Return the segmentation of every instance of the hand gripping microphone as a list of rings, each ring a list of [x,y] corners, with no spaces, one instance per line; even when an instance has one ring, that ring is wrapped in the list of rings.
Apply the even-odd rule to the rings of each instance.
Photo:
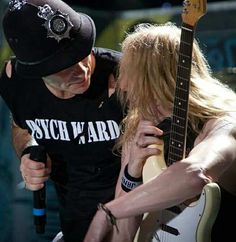
[[[44,183],[44,187],[37,191],[33,191],[33,207],[34,225],[36,226],[35,228],[37,233],[42,234],[45,232],[46,216],[46,190],[45,185]],[[30,152],[30,159],[35,161],[40,162],[46,163],[47,159],[47,157],[46,152],[43,146],[35,145],[37,146],[32,146]]]

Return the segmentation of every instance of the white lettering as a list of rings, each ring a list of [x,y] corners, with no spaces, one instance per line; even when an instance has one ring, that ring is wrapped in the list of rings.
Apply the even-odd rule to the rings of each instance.
[[[101,121],[97,121],[96,123],[98,132],[99,140],[99,141],[103,141],[108,140],[106,141],[110,140],[110,138],[106,130],[106,125],[105,123]]]
[[[78,137],[79,135],[83,133],[84,127],[85,122],[71,122],[71,124],[73,131],[73,137],[74,139]],[[79,144],[85,144],[85,136],[83,135],[82,134],[79,138]]]
[[[49,120],[47,119],[43,120],[42,118],[41,120],[39,120],[41,124],[41,128],[42,127],[45,134],[45,139],[50,139],[48,128],[48,124]]]
[[[66,123],[65,121],[58,121],[59,132],[60,136],[60,140],[64,140],[69,141],[69,139],[70,141],[68,132],[67,128]]]
[[[99,141],[95,130],[94,126],[92,122],[88,122],[88,143],[95,142]]]
[[[118,124],[113,120],[108,120],[107,122],[110,133],[110,136],[111,140],[114,139],[118,138],[120,135],[120,130]]]
[[[95,142],[100,142],[112,140],[117,138],[120,134],[120,130],[118,124],[113,120],[89,122],[88,121],[87,126],[85,122],[71,122],[67,123],[66,121],[51,119],[37,119],[33,120],[26,120],[26,123],[31,131],[32,136],[37,139],[45,139],[49,140],[49,139],[65,141],[69,141],[72,139],[78,139],[78,144],[83,144]],[[88,137],[88,140],[85,139]],[[67,128],[70,127],[70,129]]]
[[[30,120],[26,120],[26,122],[30,129],[32,130],[32,134],[31,134],[34,138],[41,139],[43,136],[42,132],[40,128],[34,121]]]
[[[59,139],[59,135],[58,132],[56,132],[54,131],[58,131],[58,124],[57,120],[54,120],[54,119],[49,122],[49,127],[51,135],[54,140],[58,140]],[[56,133],[58,134],[56,136],[55,132]]]

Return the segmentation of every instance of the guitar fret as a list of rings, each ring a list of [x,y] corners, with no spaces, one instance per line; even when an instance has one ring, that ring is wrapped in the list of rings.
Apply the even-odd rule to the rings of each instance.
[[[190,68],[190,66],[186,66],[182,65],[184,64],[184,62],[178,66],[178,69],[182,70],[181,69],[181,68],[189,70]],[[183,74],[183,73],[182,72],[182,74]]]
[[[171,147],[169,154],[169,158],[173,159],[172,160],[172,162],[175,157],[177,159],[173,162],[175,162],[177,161],[178,158],[178,160],[183,159],[182,152],[182,148],[181,151],[176,149],[175,150]]]
[[[168,160],[169,162],[168,163],[169,165],[175,163],[177,161],[181,160],[182,158],[182,156],[180,155],[173,154],[173,158],[170,157],[172,155],[169,154],[169,159]]]
[[[179,118],[177,119],[185,121],[185,119],[184,118],[177,115],[178,114],[173,114],[173,118]]]
[[[176,135],[172,135],[170,144],[173,145],[177,143],[183,143],[184,144],[185,143],[184,138],[184,136],[182,136],[176,133]]]
[[[187,55],[183,53],[179,53],[179,56],[182,57],[186,58],[187,59],[192,60],[190,59],[192,58]]]
[[[191,46],[191,43],[190,43],[183,41],[181,42],[186,45]]]
[[[188,81],[188,79],[181,76],[177,76],[177,79],[185,81]]]
[[[176,89],[186,92],[187,92],[187,90],[182,88],[178,86],[176,86]]]
[[[191,61],[192,60],[185,55],[187,54],[181,53],[179,55],[179,60],[180,64],[179,67],[183,66],[189,69],[190,68],[192,67],[190,66],[189,65],[189,64]]]
[[[179,68],[179,72],[182,76],[182,77],[187,79],[188,82],[188,78],[187,77],[189,76],[191,69],[192,68],[186,68],[182,66],[179,66],[178,70]]]
[[[173,122],[172,126],[174,123],[183,127],[184,127],[186,121],[183,119],[178,119],[177,117],[173,117]]]
[[[187,111],[185,109],[180,107],[179,105],[177,108],[176,106],[174,110],[179,111]]]
[[[180,97],[176,97],[175,100],[179,100],[185,102],[189,101],[186,99],[184,99]]]
[[[189,70],[189,67],[186,67],[182,65],[179,65],[179,68],[183,68],[187,70]]]
[[[176,161],[178,160],[179,160],[183,159],[182,154],[179,154],[177,150],[177,153],[176,151],[174,152],[169,152],[169,158],[173,160],[171,161],[173,161],[175,162]],[[174,160],[175,157],[175,160]]]
[[[177,95],[176,97],[178,98],[179,97],[186,97],[187,100],[188,96],[187,93],[188,95],[188,85],[185,84],[187,83],[180,81],[182,82],[178,85],[176,85],[176,89]],[[184,91],[184,95],[183,93],[179,93],[180,90],[183,90]]]
[[[172,135],[171,141],[170,144],[173,145],[178,144],[176,143],[184,144],[185,143],[184,138],[185,137],[178,134],[175,135]]]
[[[172,124],[174,128],[175,127],[183,129],[185,127],[182,125],[176,124]]]
[[[179,144],[180,143],[182,145],[185,143],[180,141],[181,140],[177,140],[173,138],[172,139],[172,140]]]
[[[172,149],[172,152],[176,153],[176,150],[182,152],[182,148],[183,146],[182,145],[178,147],[170,145],[170,149]]]
[[[186,115],[186,110],[178,109],[177,110],[177,106],[174,110],[174,112],[177,114],[175,115],[182,116]],[[186,124],[184,119],[182,123],[183,124],[185,124],[181,126],[184,126]],[[180,124],[180,122],[179,122],[176,124]]]
[[[179,137],[184,137],[186,135],[181,133],[180,134],[177,130],[175,133],[175,134],[181,136]]]

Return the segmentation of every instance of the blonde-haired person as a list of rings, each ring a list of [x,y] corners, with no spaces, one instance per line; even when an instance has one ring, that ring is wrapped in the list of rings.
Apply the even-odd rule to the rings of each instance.
[[[82,242],[97,208],[98,202],[106,202],[114,198],[116,185],[121,166],[120,157],[112,152],[115,141],[120,135],[119,125],[123,118],[123,112],[115,94],[116,74],[121,53],[110,49],[95,47],[96,33],[95,23],[90,16],[77,11],[61,0],[10,0],[3,17],[2,24],[5,38],[15,56],[11,57],[6,63],[0,75],[0,94],[12,113],[12,143],[20,161],[20,170],[27,190],[36,191],[44,187],[46,181],[51,180],[56,191],[59,209],[60,232],[53,241]],[[48,156],[48,160],[46,164],[32,160],[30,154],[37,144],[43,147]],[[45,221],[45,209],[34,209],[33,214],[37,216],[43,226],[36,226],[37,232],[43,232]]]
[[[113,229],[106,214],[109,212],[115,217],[120,230],[122,236],[122,219],[140,215],[146,212],[161,210],[177,205],[200,194],[207,183],[212,182],[218,183],[221,189],[221,200],[220,209],[212,230],[211,242],[219,241],[221,231],[224,230],[227,235],[232,234],[234,230],[227,217],[234,216],[236,212],[236,108],[236,95],[232,90],[213,77],[206,59],[196,41],[194,41],[191,68],[188,119],[188,135],[186,147],[189,151],[185,158],[168,166],[160,175],[128,192],[123,191],[112,201],[105,204],[106,211],[99,208],[91,224],[85,239],[86,242],[102,241],[106,234]],[[123,103],[129,105],[127,116],[124,120],[124,133],[121,137],[118,145],[122,146],[122,167],[128,166],[123,176],[129,179],[141,177],[143,166],[147,158],[153,155],[159,155],[161,151],[156,148],[149,148],[149,144],[161,144],[160,137],[164,132],[156,126],[172,115],[180,41],[181,30],[172,23],[162,25],[139,25],[133,33],[128,34],[122,44],[123,55],[121,59],[119,77],[120,96]],[[135,233],[129,235],[134,237]]]

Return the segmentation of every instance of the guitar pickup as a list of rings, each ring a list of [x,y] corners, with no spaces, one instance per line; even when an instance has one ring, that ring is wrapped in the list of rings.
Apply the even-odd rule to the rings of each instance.
[[[164,231],[174,235],[177,236],[179,235],[179,231],[175,228],[169,226],[165,224],[161,224],[161,229]]]

